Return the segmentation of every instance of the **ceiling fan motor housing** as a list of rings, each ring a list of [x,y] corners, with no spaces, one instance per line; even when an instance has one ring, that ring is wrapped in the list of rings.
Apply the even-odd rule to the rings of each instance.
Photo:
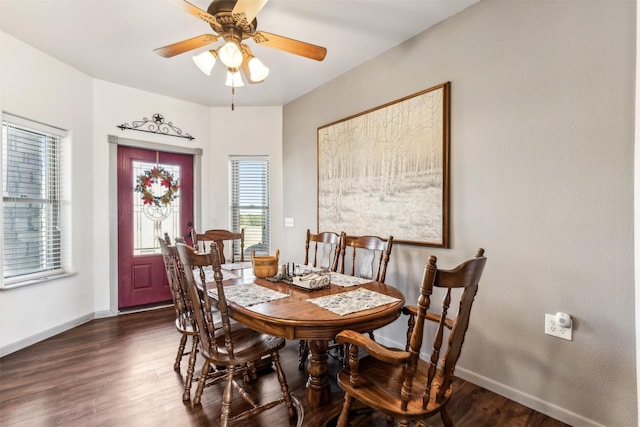
[[[234,16],[232,12],[237,0],[214,0],[208,7],[207,12],[216,18],[217,24],[210,23],[211,28],[217,33],[223,36],[226,41],[234,40],[239,44],[244,39],[248,38],[256,31],[257,25],[257,19],[254,18],[250,23],[241,15]]]

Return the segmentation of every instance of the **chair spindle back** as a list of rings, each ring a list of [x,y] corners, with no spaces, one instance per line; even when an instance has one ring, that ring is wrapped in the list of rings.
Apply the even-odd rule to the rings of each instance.
[[[317,234],[312,234],[307,228],[305,246],[305,259],[304,264],[308,266],[310,262],[313,267],[317,267],[327,269],[334,272],[338,270],[339,260],[342,248],[342,242],[344,238],[344,232],[339,234],[334,232],[321,232]],[[312,251],[312,259],[310,259],[310,247]]]
[[[427,375],[427,382],[423,394],[423,407],[426,407],[431,397],[434,379],[441,378],[434,401],[441,402],[444,398],[450,387],[455,367],[460,355],[465,335],[469,325],[471,308],[477,292],[479,281],[486,263],[482,247],[473,258],[450,270],[437,269],[436,256],[431,256],[426,264],[418,302],[418,311],[409,344],[410,359],[408,373],[404,380],[402,398],[402,404],[404,409],[410,399],[411,382],[413,378],[410,372],[415,372],[422,344],[425,320],[437,321],[437,328],[433,339],[432,348]],[[445,289],[440,315],[426,314],[429,308],[434,287]],[[452,289],[462,288],[457,315],[453,321],[447,317],[452,297]],[[445,327],[450,330],[444,354],[441,359],[440,355],[444,339],[444,331]]]
[[[231,339],[231,327],[227,304],[222,283],[223,277],[221,270],[221,262],[217,244],[211,243],[210,252],[198,253],[191,247],[184,244],[177,244],[176,246],[179,257],[182,264],[189,295],[192,301],[195,320],[198,328],[202,351],[206,353],[204,357],[218,357],[218,353],[223,350],[219,347],[224,344],[224,351],[233,359],[233,343]],[[214,320],[210,299],[205,288],[200,290],[196,283],[193,270],[198,268],[200,276],[200,283],[205,284],[206,280],[205,268],[212,267],[218,295],[217,301],[221,320],[219,327]],[[224,337],[223,343],[216,335],[216,329],[221,329]]]
[[[390,257],[393,244],[393,236],[389,236],[388,240],[375,236],[347,237],[343,238],[343,243],[341,253],[342,259],[340,272],[345,274],[345,260],[347,257],[347,248],[351,248],[350,250],[351,270],[350,274],[357,277],[369,279],[380,282],[384,282],[386,277],[386,270]]]
[[[175,245],[171,245],[171,240],[167,232],[163,237],[158,236],[158,239],[170,288],[172,292],[172,298],[176,314],[176,318],[183,329],[189,326],[196,328],[195,320],[191,314],[193,309],[183,277],[184,277],[182,265],[179,259]]]
[[[230,243],[231,248],[229,253],[231,258],[232,263],[245,261],[244,254],[245,249],[244,244],[245,232],[243,227],[239,233],[235,233],[228,230],[220,229],[216,229],[208,230],[201,234],[197,233],[192,228],[191,235],[194,248],[200,252],[208,252],[211,242],[217,243],[221,264],[225,264],[227,261],[225,257],[225,241]]]

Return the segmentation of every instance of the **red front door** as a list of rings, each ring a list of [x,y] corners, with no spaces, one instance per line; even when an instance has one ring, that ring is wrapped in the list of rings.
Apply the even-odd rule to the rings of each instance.
[[[123,146],[118,146],[118,153],[118,291],[118,302],[119,308],[131,307],[171,301],[171,295],[157,238],[167,232],[173,241],[188,234],[193,220],[193,155],[160,152]],[[170,175],[179,180],[179,187],[176,198],[166,207],[162,202],[158,205],[143,203],[143,193],[134,191],[139,176],[158,166],[162,172],[159,180]],[[147,196],[166,196],[167,189],[159,182],[151,187]]]

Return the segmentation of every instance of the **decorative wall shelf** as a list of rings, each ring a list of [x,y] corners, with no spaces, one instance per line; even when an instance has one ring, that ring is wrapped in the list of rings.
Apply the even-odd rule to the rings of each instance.
[[[131,130],[177,137],[184,138],[191,140],[196,139],[188,133],[184,133],[180,128],[174,126],[172,122],[165,122],[164,115],[157,113],[153,114],[152,121],[145,117],[141,120],[133,121],[131,125],[126,123],[116,126],[122,130]]]

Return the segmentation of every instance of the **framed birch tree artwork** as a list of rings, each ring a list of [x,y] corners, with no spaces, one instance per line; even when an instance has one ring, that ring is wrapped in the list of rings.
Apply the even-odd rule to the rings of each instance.
[[[449,247],[449,113],[450,81],[439,85],[347,118],[319,127],[317,133],[318,185],[318,231],[345,232],[348,236],[375,235],[385,238],[391,235],[396,243],[443,247]]]

